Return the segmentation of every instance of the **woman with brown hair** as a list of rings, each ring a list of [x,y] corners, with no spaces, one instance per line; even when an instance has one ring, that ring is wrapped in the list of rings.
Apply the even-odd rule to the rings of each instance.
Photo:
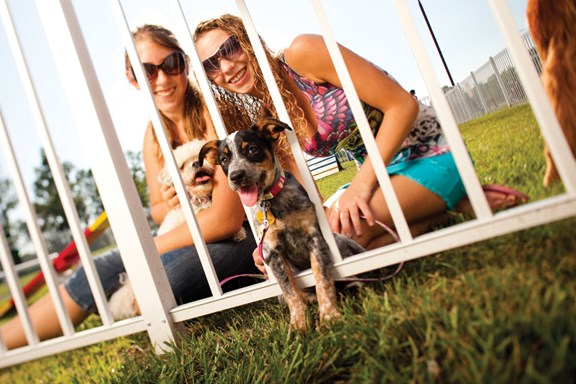
[[[173,34],[165,28],[154,25],[144,25],[136,30],[133,34],[139,57],[143,63],[156,105],[162,117],[172,149],[193,139],[217,139],[216,133],[203,100],[188,78],[188,60]],[[234,275],[256,272],[252,259],[252,253],[257,245],[244,219],[245,215],[242,205],[237,194],[229,188],[226,177],[221,169],[217,168],[213,178],[212,207],[198,213],[197,220],[218,276],[221,280]],[[212,295],[186,222],[163,235],[156,236],[154,240],[177,303],[181,304]],[[143,152],[153,220],[160,224],[169,210],[180,205],[173,186],[168,187],[158,182],[158,175],[165,163],[151,123],[149,123],[144,137]],[[60,287],[60,293],[73,324],[78,326],[89,314],[97,311],[83,268],[79,267]],[[42,341],[60,335],[61,329],[51,297],[47,294],[28,309],[33,326]],[[118,250],[113,250],[93,258],[105,293],[109,297],[122,286],[121,280],[125,270]],[[11,349],[27,344],[20,318],[16,317],[0,328],[0,333],[7,348]],[[237,242],[230,239],[246,224],[247,239]],[[128,60],[125,71],[128,79],[135,87],[139,87]],[[227,290],[245,285],[247,281],[240,279],[223,287]]]

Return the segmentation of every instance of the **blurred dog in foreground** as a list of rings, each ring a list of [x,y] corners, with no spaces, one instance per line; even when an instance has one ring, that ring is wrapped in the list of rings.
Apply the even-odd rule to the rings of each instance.
[[[529,27],[537,51],[542,61],[542,79],[544,87],[574,156],[576,157],[576,0],[528,0],[526,14]],[[543,182],[546,187],[559,180],[559,175],[550,154],[549,148],[545,145],[546,171]]]

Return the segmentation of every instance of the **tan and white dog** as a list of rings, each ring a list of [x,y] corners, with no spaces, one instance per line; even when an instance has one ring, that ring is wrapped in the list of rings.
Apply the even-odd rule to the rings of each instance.
[[[174,156],[180,170],[180,174],[195,214],[212,206],[213,178],[215,168],[215,160],[205,159],[201,167],[197,159],[201,149],[206,142],[202,140],[193,140],[175,149]],[[109,305],[112,316],[115,320],[125,319],[139,314],[139,310],[128,276],[122,273],[120,280],[122,287],[113,293],[109,301]],[[157,231],[158,236],[165,233],[185,222],[185,216],[182,208],[178,207],[169,211]],[[169,186],[173,183],[168,171],[165,166],[158,175],[158,181]],[[247,238],[246,230],[242,228],[234,235],[233,240],[238,242]]]
[[[190,202],[196,214],[202,210],[210,207],[212,199],[214,166],[211,162],[205,162],[201,168],[198,163],[198,155],[202,147],[206,141],[200,140],[194,140],[180,146],[174,150],[174,157],[179,168],[182,180],[190,198]],[[158,230],[157,234],[160,235],[165,233],[185,222],[184,212],[180,206],[169,211],[165,217]],[[166,167],[159,172],[158,181],[165,185],[172,185],[173,181]]]

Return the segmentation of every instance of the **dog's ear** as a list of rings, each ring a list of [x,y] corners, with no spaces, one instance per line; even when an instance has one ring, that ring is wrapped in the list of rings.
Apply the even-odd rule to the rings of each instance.
[[[269,139],[273,141],[279,140],[280,133],[286,130],[292,131],[291,127],[285,123],[277,119],[271,118],[265,118],[259,120],[252,128]]]
[[[220,140],[212,140],[203,145],[199,153],[198,159],[200,167],[202,167],[205,160],[213,165],[217,165],[218,154],[219,150]]]

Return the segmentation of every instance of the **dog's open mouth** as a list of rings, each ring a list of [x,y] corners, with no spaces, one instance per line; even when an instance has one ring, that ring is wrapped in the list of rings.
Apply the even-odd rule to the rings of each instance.
[[[239,195],[243,204],[246,206],[250,207],[254,206],[257,202],[259,197],[259,188],[255,183],[254,185],[241,187],[238,190]]]
[[[205,172],[199,171],[196,175],[194,181],[195,179],[195,183],[198,185],[204,184],[210,182],[212,179],[212,175]]]

